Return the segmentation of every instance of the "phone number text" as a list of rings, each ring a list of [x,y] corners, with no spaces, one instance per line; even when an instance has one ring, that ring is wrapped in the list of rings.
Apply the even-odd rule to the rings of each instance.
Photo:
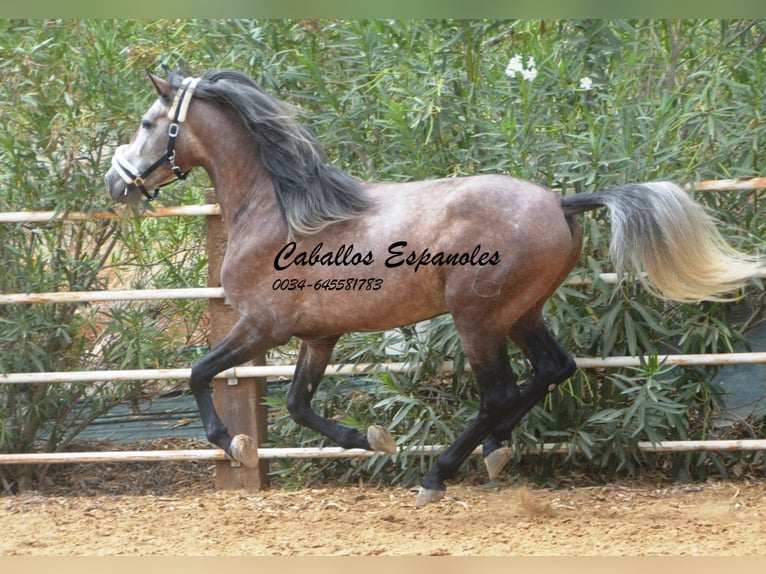
[[[291,278],[293,279],[276,279],[271,287],[275,291],[302,291],[306,289],[318,291],[376,291],[381,289],[383,285],[383,279],[379,278],[336,278],[322,279],[312,282],[308,282],[304,279]]]

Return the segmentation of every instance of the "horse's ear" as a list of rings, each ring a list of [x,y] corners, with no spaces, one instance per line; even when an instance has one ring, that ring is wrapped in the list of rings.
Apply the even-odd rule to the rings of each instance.
[[[171,86],[167,81],[160,78],[147,69],[146,71],[156,90],[159,96],[163,98],[169,98],[171,95]]]

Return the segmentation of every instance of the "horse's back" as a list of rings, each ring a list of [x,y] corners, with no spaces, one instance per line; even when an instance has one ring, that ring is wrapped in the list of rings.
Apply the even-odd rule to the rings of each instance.
[[[400,184],[373,185],[369,190],[379,205],[373,215],[377,235],[383,235],[387,232],[419,237],[428,247],[451,250],[480,241],[484,247],[498,250],[509,255],[530,256],[557,249],[564,249],[571,244],[573,229],[563,212],[559,194],[531,182],[503,175],[480,175],[455,178],[447,178]]]

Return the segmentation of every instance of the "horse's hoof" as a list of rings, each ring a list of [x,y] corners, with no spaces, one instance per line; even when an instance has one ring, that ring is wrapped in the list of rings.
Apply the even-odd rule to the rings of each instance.
[[[417,507],[422,507],[430,503],[437,502],[441,500],[444,497],[446,490],[429,489],[421,487],[416,498],[415,505]]]
[[[372,425],[368,428],[367,435],[367,439],[371,446],[372,450],[393,454],[397,454],[397,448],[393,437],[389,430],[384,427],[377,425]]]
[[[491,480],[495,480],[499,477],[501,472],[507,464],[512,459],[512,449],[508,447],[502,447],[493,451],[483,459],[490,479]]]
[[[230,447],[230,455],[233,459],[250,468],[258,466],[259,459],[258,452],[258,447],[256,441],[247,435],[239,434],[233,437]]]

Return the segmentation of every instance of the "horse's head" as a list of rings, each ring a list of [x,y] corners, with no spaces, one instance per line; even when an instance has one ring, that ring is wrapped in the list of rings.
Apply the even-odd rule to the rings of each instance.
[[[143,116],[138,130],[131,143],[117,147],[112,160],[112,165],[105,177],[107,188],[112,199],[121,202],[135,202],[143,198],[150,200],[157,196],[160,188],[177,179],[184,179],[192,165],[190,151],[194,146],[193,132],[184,125],[198,79],[184,78],[182,82],[174,81],[178,76],[169,75],[168,80],[164,80],[147,71],[159,97]]]

